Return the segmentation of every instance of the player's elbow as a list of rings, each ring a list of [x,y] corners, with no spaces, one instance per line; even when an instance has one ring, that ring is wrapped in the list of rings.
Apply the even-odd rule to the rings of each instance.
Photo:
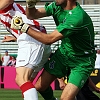
[[[47,45],[50,45],[55,42],[53,39],[46,39],[43,43]]]
[[[50,42],[44,42],[44,44],[49,45],[53,44]]]

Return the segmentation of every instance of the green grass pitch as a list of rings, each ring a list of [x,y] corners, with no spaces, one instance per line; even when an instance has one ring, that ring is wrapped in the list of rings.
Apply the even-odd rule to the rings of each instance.
[[[0,100],[23,100],[21,93],[21,91],[20,90],[16,90],[4,89],[0,89]],[[55,97],[60,98],[61,92],[63,91],[59,90],[55,90],[54,93]],[[44,100],[39,93],[38,92],[39,98],[39,100]]]
[[[21,91],[20,90],[16,90],[4,89],[0,89],[0,100],[23,100],[21,93]],[[54,90],[54,94],[56,98],[57,97],[59,99],[62,92],[61,90]],[[42,95],[38,94],[39,96],[39,100],[45,100],[40,96]],[[100,98],[100,93],[96,93],[97,94]]]

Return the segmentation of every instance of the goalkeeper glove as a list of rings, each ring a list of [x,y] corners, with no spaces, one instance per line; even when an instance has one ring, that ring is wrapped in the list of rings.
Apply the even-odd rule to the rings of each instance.
[[[29,26],[28,24],[23,23],[22,17],[18,16],[14,16],[11,21],[11,28],[18,30],[19,30],[24,33],[27,33]]]
[[[29,8],[33,8],[36,4],[36,3],[40,1],[41,0],[26,0],[27,6]]]

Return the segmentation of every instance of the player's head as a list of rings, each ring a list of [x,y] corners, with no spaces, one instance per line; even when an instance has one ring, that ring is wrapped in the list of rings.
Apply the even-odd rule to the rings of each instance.
[[[8,55],[8,50],[6,50],[5,53],[5,55]]]
[[[5,53],[8,53],[8,50],[5,50]]]
[[[100,54],[100,49],[99,50],[98,48],[97,53]]]

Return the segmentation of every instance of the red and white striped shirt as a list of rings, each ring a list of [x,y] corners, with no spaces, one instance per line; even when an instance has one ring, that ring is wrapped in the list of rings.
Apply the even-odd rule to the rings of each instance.
[[[45,27],[41,25],[40,24],[40,23],[35,20],[30,20],[26,18],[28,17],[26,17],[24,8],[19,4],[14,3],[12,4],[11,4],[6,8],[2,10],[0,10],[0,20],[1,22],[7,30],[8,31],[14,36],[17,38],[21,35],[21,32],[18,30],[12,29],[10,28],[11,24],[11,21],[12,17],[17,15],[21,16],[24,22],[25,23],[30,24],[34,26],[34,28],[46,33]],[[25,40],[25,37],[24,38]]]

